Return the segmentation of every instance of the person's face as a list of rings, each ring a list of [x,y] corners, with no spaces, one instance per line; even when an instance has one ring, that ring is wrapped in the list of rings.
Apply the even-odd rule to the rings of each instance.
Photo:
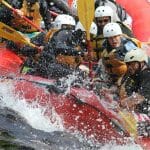
[[[107,23],[111,22],[111,20],[109,16],[104,16],[106,17],[102,17],[96,18],[96,23],[98,27],[99,28],[103,30],[103,28]]]
[[[64,24],[60,27],[63,29],[74,30],[75,28],[75,26],[66,24]]]
[[[114,48],[116,48],[120,46],[121,44],[121,35],[116,35],[118,36],[109,37],[108,40],[109,44]]]
[[[127,65],[128,71],[127,69],[127,74],[130,75],[134,75],[137,71],[139,68],[139,62],[133,61],[135,62],[130,62],[126,63]]]

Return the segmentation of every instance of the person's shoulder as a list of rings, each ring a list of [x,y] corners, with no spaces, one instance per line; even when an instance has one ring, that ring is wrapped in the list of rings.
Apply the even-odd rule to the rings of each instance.
[[[122,22],[121,21],[117,21],[115,22],[119,24],[121,28],[123,33],[130,37],[134,37],[132,30],[126,25]]]
[[[147,84],[149,83],[150,83],[149,81],[150,79],[150,67],[149,67],[145,69],[140,72],[139,75],[140,80],[142,81]],[[144,82],[144,81],[145,81],[146,82]],[[149,84],[149,85],[150,85],[150,84]]]
[[[144,75],[148,74],[150,78],[150,69],[149,65],[146,69],[142,70],[141,74],[142,73]]]

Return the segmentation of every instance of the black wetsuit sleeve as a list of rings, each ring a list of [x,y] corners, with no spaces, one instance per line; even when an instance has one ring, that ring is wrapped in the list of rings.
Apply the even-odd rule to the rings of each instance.
[[[46,34],[45,33],[41,33],[36,36],[30,39],[30,41],[34,44],[38,46],[43,46],[47,43],[45,43],[45,38]]]
[[[140,86],[140,91],[139,91],[145,98],[150,99],[150,81],[149,83],[150,79],[150,69],[147,69],[143,71],[142,72],[140,75],[140,80],[139,78]]]
[[[48,6],[46,1],[44,0],[39,0],[40,6],[40,13],[42,16],[43,20],[45,24],[45,27],[48,31],[51,27],[51,15],[48,9]]]
[[[64,44],[60,42],[61,43],[58,42],[56,46],[55,44],[55,55],[61,54],[64,55],[77,56],[81,55],[79,56],[83,56],[84,54],[84,52],[83,51],[79,51],[69,46],[65,45]]]
[[[139,93],[145,97],[145,99],[142,103],[137,106],[139,112],[147,114],[149,117],[150,115],[150,108],[149,110],[150,106],[150,81],[149,83],[150,79],[150,69],[147,69],[143,71],[140,73],[139,83],[140,85]]]

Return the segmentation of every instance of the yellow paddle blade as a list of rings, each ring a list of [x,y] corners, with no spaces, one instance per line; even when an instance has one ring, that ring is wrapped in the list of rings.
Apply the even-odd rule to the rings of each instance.
[[[124,111],[119,111],[119,115],[120,115],[123,121],[123,125],[124,127],[128,132],[131,136],[136,137],[137,137],[138,133],[137,132],[137,122],[133,115],[132,114],[132,113]]]
[[[31,41],[26,37],[12,28],[5,24],[1,22],[0,23],[0,37],[10,40],[16,43],[26,44],[32,46],[33,47],[37,47],[33,44],[29,42]]]
[[[77,10],[79,19],[86,31],[87,35],[87,40],[90,40],[90,29],[92,22],[94,18],[94,9],[95,11],[94,4],[94,0],[78,0],[77,3]]]

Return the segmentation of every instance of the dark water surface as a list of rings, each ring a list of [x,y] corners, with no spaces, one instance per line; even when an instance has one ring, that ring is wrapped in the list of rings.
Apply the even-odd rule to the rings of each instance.
[[[57,131],[49,133],[42,131],[34,129],[26,123],[26,121],[22,118],[15,112],[7,108],[0,108],[0,149],[9,150],[26,150],[24,149],[31,150],[65,150],[87,149],[94,149],[91,147],[86,143],[81,142],[74,136],[70,134],[65,132]]]

